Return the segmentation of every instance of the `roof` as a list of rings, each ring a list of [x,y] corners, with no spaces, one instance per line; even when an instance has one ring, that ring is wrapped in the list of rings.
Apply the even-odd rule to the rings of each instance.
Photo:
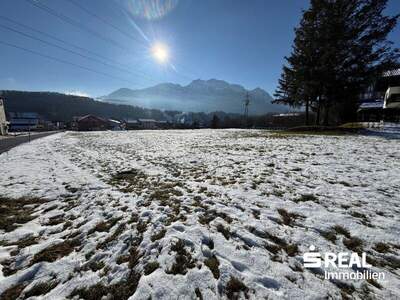
[[[139,123],[138,120],[134,119],[127,119],[123,121],[126,123],[137,124]]]
[[[400,76],[400,68],[398,69],[396,69],[384,72],[383,75],[383,77]]]
[[[375,101],[373,102],[365,102],[360,104],[359,109],[382,109],[383,107],[383,101]]]
[[[288,117],[299,116],[302,114],[298,113],[284,113],[280,114],[276,114],[272,116],[274,117]]]
[[[85,119],[90,118],[94,118],[104,122],[108,122],[107,121],[100,117],[92,115],[84,115],[86,116],[78,117],[77,121],[79,122]]]
[[[138,119],[139,122],[156,122],[156,120],[152,119]]]
[[[35,112],[11,112],[11,111],[7,114],[11,117],[9,118],[24,119],[37,119],[39,118],[39,114]]]

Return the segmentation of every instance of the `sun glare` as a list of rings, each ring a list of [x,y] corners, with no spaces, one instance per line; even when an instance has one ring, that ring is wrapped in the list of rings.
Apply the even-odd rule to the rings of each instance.
[[[152,54],[155,59],[160,63],[165,63],[168,61],[169,57],[169,52],[167,47],[166,46],[166,45],[160,43],[156,43],[151,49]]]

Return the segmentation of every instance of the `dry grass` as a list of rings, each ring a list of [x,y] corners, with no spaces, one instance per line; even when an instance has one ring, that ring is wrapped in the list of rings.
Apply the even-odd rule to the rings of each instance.
[[[335,225],[332,229],[337,233],[345,236],[346,238],[350,238],[351,236],[349,231],[345,228],[339,225]]]
[[[208,258],[204,261],[204,264],[209,268],[213,275],[215,279],[219,279],[220,275],[219,266],[219,262],[216,256],[214,254],[212,257]]]
[[[21,283],[17,284],[4,291],[0,296],[0,300],[13,300],[18,299],[18,298],[27,285],[27,283]]]
[[[242,293],[247,299],[248,297],[248,293],[249,289],[243,282],[236,278],[232,276],[231,276],[230,280],[229,280],[225,289],[225,293],[226,293],[228,299],[237,300],[235,299],[240,299]]]
[[[24,198],[12,199],[8,198],[0,197],[0,229],[8,232],[12,231],[18,227],[19,225],[24,224],[36,218],[36,217],[31,215],[35,212],[35,208],[39,205],[46,202],[46,200],[38,198]]]
[[[36,284],[24,294],[24,298],[36,297],[37,296],[45,295],[51,291],[53,289],[59,284],[59,281],[55,280],[52,280],[48,282],[41,282]]]
[[[225,238],[227,240],[229,240],[231,236],[231,233],[229,227],[225,227],[223,224],[219,223],[216,228],[217,228],[217,231],[221,233]]]
[[[89,235],[95,232],[108,232],[118,221],[122,219],[122,217],[118,217],[120,218],[113,218],[107,221],[102,221],[99,223],[94,227],[88,231],[88,235]]]
[[[144,267],[144,274],[147,275],[151,274],[152,273],[157,269],[159,268],[159,263],[156,261],[151,262],[147,263]]]
[[[67,239],[61,243],[51,246],[45,249],[34,255],[33,260],[32,258],[31,265],[32,265],[36,263],[44,261],[49,262],[53,262],[63,257],[68,255],[72,252],[73,252],[75,248],[80,246],[82,242],[78,239]]]
[[[295,224],[295,220],[299,218],[301,218],[301,216],[295,213],[291,213],[286,210],[282,208],[277,210],[281,218],[281,222],[286,225],[291,226],[292,226]]]
[[[176,243],[172,245],[171,250],[177,253],[176,258],[175,256],[175,261],[170,269],[166,270],[167,275],[168,274],[175,274],[173,275],[180,274],[184,275],[187,273],[187,269],[190,268],[194,268],[195,265],[191,255],[190,254],[185,248],[184,242],[183,241],[179,239]]]
[[[161,239],[165,236],[166,232],[166,231],[167,230],[163,229],[161,230],[157,233],[151,236],[151,238],[150,238],[152,242],[154,242]]]
[[[123,223],[119,225],[112,235],[108,236],[104,241],[98,244],[97,244],[96,248],[99,249],[103,249],[109,244],[117,239],[124,231],[126,227],[126,225],[127,224]]]

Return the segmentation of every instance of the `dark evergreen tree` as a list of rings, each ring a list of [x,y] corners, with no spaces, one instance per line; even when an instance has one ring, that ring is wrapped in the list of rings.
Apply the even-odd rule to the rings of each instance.
[[[397,65],[399,54],[398,49],[393,49],[391,42],[387,40],[387,36],[396,25],[399,15],[391,17],[382,15],[388,0],[312,0],[310,8],[304,12],[299,26],[295,31],[295,38],[292,52],[290,56],[286,58],[287,63],[284,67],[275,95],[276,101],[296,107],[301,106],[306,108],[307,121],[309,107],[317,113],[317,123],[320,119],[320,112],[323,112],[324,125],[331,121],[336,123],[354,120],[357,108],[358,97],[364,87],[370,84],[386,70],[393,68]]]
[[[215,129],[218,128],[219,128],[220,119],[219,118],[216,114],[214,114],[211,121],[211,128]]]

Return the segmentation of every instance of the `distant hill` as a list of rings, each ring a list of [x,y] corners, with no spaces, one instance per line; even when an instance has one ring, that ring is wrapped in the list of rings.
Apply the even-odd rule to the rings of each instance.
[[[129,105],[120,105],[107,103],[95,100],[91,98],[63,94],[51,92],[36,92],[14,91],[0,91],[0,97],[4,99],[6,112],[36,112],[45,118],[52,121],[71,121],[74,116],[82,116],[88,114],[92,114],[107,118],[124,119],[151,118],[159,120],[164,120],[168,119],[168,115],[164,112],[154,109],[146,109]]]
[[[228,113],[235,113],[239,114],[243,113],[244,100],[248,92],[251,100],[249,109],[249,113],[253,115],[259,115],[274,112],[283,112],[287,110],[287,107],[270,103],[273,99],[267,92],[259,88],[252,90],[247,90],[242,86],[235,84],[230,84],[221,80],[212,79],[208,80],[195,80],[185,87],[178,84],[166,83],[143,89],[134,90],[127,88],[121,88],[102,98],[103,100],[111,103],[128,104],[152,109],[173,110],[197,112],[205,112],[222,111]]]

